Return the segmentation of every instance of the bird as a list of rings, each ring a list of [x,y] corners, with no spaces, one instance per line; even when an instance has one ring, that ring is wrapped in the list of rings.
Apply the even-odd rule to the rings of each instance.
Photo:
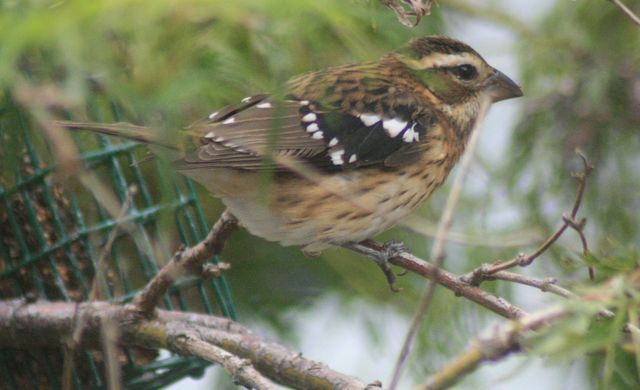
[[[367,240],[390,228],[408,216],[442,184],[462,154],[485,100],[491,103],[522,96],[521,87],[503,73],[489,65],[478,52],[463,42],[446,36],[432,35],[412,39],[399,49],[370,62],[337,66],[300,75],[289,80],[286,86],[287,95],[282,98],[267,94],[256,94],[214,112],[184,129],[173,139],[161,138],[149,128],[121,123],[109,124],[60,120],[61,126],[71,129],[85,129],[125,137],[174,151],[172,159],[176,171],[199,183],[216,196],[251,234],[288,246],[299,246],[307,254],[315,255],[333,246],[342,246]],[[265,186],[264,174],[270,175],[271,181]],[[191,145],[184,147],[184,139],[191,139]]]

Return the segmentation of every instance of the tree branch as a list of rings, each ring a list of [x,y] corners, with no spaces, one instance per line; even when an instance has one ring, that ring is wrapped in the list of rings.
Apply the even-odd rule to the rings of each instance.
[[[537,312],[529,314],[514,320],[490,327],[480,336],[476,337],[469,347],[427,380],[419,389],[437,390],[449,388],[467,374],[473,371],[483,362],[501,359],[514,352],[522,351],[521,345],[531,337],[541,336],[540,331],[551,328],[565,318],[582,313],[595,320],[605,318],[611,319],[622,314],[613,312],[606,307],[615,305],[621,295],[627,295],[629,290],[638,290],[639,272],[638,268],[630,273],[624,283],[618,275],[603,283],[597,290],[593,290],[583,296],[578,296],[567,291],[563,292],[582,304],[569,304],[565,303],[553,306]],[[637,336],[638,330],[634,323],[638,317],[630,315],[631,321],[620,327],[623,317],[618,317],[613,324],[613,329],[620,329],[624,332],[630,332],[632,337]],[[612,288],[612,284],[626,283],[626,288]],[[637,305],[632,304],[628,308],[633,310]],[[590,304],[591,308],[587,308],[584,304]]]
[[[157,309],[157,315],[153,320],[145,319],[129,308],[100,301],[78,304],[62,302],[43,302],[27,304],[20,300],[0,301],[0,348],[28,348],[59,347],[70,338],[74,328],[76,311],[87,319],[79,345],[85,348],[101,349],[102,318],[107,314],[120,333],[119,346],[135,346],[153,349],[163,348],[175,353],[197,356],[210,361],[221,362],[243,383],[250,385],[260,384],[257,389],[267,388],[264,376],[283,385],[298,389],[368,389],[379,388],[378,384],[367,385],[358,379],[335,371],[323,364],[304,358],[301,354],[289,350],[283,346],[255,335],[241,325],[227,319],[200,314],[172,312]],[[249,365],[242,359],[249,359]]]
[[[494,361],[520,349],[520,343],[522,335],[529,331],[538,330],[545,326],[553,324],[566,317],[571,313],[569,309],[563,306],[557,306],[525,316],[513,321],[508,322],[488,330],[487,336],[476,338],[468,349],[462,353],[431,377],[418,389],[425,390],[438,390],[448,388],[460,380],[465,375],[473,371],[484,361]]]
[[[470,284],[464,281],[461,276],[454,274],[443,269],[438,269],[435,265],[408,252],[403,252],[388,260],[390,263],[434,281],[438,284],[450,290],[457,296],[461,296],[470,300],[506,318],[512,319],[520,317],[526,314],[526,312],[502,298],[494,295],[476,286]],[[353,250],[367,256],[374,256],[374,253],[384,254],[384,245],[370,241],[368,242],[355,244],[350,247]]]
[[[502,280],[529,286],[536,288],[543,292],[548,292],[567,298],[575,297],[575,294],[568,290],[557,285],[557,279],[553,278],[537,279],[506,271],[500,271],[488,276],[485,280]]]
[[[621,9],[636,25],[640,26],[640,18],[631,10],[623,3],[619,0],[608,0],[610,1]]]
[[[238,225],[238,220],[226,209],[204,239],[192,247],[177,251],[169,262],[164,266],[160,270],[134,298],[132,304],[132,308],[149,317],[167,291],[178,277],[188,273],[207,278],[219,276],[221,272],[230,268],[228,263],[211,264],[206,266],[203,264],[210,258],[221,252],[227,237]]]
[[[582,153],[577,151],[578,156],[582,159],[583,165],[583,171],[573,175],[578,181],[578,187],[574,204],[571,211],[570,216],[563,216],[563,224],[539,247],[535,251],[528,255],[521,253],[509,261],[491,264],[484,264],[474,270],[463,276],[463,280],[473,285],[479,285],[482,281],[487,279],[491,274],[519,266],[524,267],[529,265],[553,245],[557,241],[576,218],[583,200],[587,179],[593,168]],[[590,275],[594,272],[590,269]],[[575,229],[580,233],[583,231]],[[583,234],[580,238],[584,238]]]
[[[186,333],[175,338],[173,344],[181,355],[191,355],[203,358],[209,361],[216,362],[223,366],[226,371],[231,374],[235,382],[248,388],[253,389],[276,390],[275,386],[254,368],[249,360],[240,358],[216,346],[202,340],[195,334]]]

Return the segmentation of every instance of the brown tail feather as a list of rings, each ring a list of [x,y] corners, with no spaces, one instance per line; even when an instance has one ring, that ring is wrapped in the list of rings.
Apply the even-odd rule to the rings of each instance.
[[[172,149],[178,149],[177,145],[166,140],[161,139],[159,132],[155,131],[149,127],[139,126],[124,122],[112,123],[103,123],[59,120],[61,121],[54,121],[56,125],[72,130],[87,130],[103,134],[116,136],[134,140],[139,142],[153,144]]]

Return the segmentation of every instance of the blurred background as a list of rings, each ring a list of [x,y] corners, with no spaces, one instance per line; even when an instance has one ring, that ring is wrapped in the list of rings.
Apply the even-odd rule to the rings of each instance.
[[[443,0],[413,29],[400,25],[393,12],[374,0],[257,0],[57,1],[4,1],[0,7],[0,117],[3,122],[0,152],[2,187],[12,187],[11,173],[18,169],[20,137],[12,132],[11,112],[17,106],[29,115],[37,115],[44,106],[86,119],[97,94],[116,101],[125,120],[173,132],[226,104],[258,92],[280,92],[285,81],[293,75],[335,65],[374,60],[416,36],[445,33],[473,46],[492,65],[522,84],[525,97],[495,104],[486,120],[476,161],[471,171],[447,246],[446,269],[461,274],[485,263],[532,250],[558,226],[573,204],[577,185],[571,173],[582,169],[574,150],[580,148],[596,168],[588,184],[581,215],[588,219],[586,233],[592,254],[584,256],[578,235],[570,231],[534,264],[517,272],[538,277],[555,277],[565,286],[579,290],[637,267],[640,224],[640,29],[609,1],[545,0],[536,2]],[[308,259],[296,248],[284,248],[240,231],[233,235],[221,257],[233,267],[225,274],[240,322],[342,372],[370,381],[377,379],[387,383],[425,281],[411,273],[399,278],[400,293],[390,293],[381,271],[360,256],[342,249],[327,250],[318,258]],[[455,388],[493,388],[637,388],[639,381],[634,354],[615,336],[589,334],[590,329],[564,329],[526,357],[515,357],[480,369]],[[463,349],[467,342],[500,317],[439,287],[400,388],[412,388]],[[451,179],[408,222],[377,237],[381,240],[402,240],[418,257],[428,257],[435,229]],[[536,290],[503,282],[487,282],[482,286],[531,312],[561,299]],[[214,366],[205,377],[176,383],[173,388],[234,388],[226,374]],[[196,186],[196,195],[209,226],[222,213],[223,205]],[[177,247],[174,220],[160,218],[167,247]],[[34,124],[27,131],[37,148],[48,149],[41,130]],[[163,199],[173,196],[170,186],[151,181],[148,185]],[[640,13],[639,1],[628,0],[628,6]],[[590,282],[586,268],[594,267],[596,280]],[[54,152],[47,163],[55,165]]]

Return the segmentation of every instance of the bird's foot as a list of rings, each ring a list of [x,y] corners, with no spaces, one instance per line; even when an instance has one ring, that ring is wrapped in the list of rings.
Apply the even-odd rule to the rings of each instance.
[[[381,252],[378,252],[377,258],[372,258],[385,275],[390,289],[394,292],[398,292],[403,290],[395,285],[396,276],[390,266],[389,260],[407,251],[406,245],[399,241],[393,240],[384,243]]]
[[[385,243],[380,247],[380,244],[370,240],[365,240],[355,244],[343,244],[344,247],[352,249],[365,255],[376,263],[377,266],[381,269],[385,276],[390,289],[394,292],[398,292],[402,289],[396,286],[396,276],[390,266],[389,260],[397,256],[403,252],[407,251],[406,247],[401,241],[389,241]],[[372,246],[380,248],[379,249],[373,249]]]

